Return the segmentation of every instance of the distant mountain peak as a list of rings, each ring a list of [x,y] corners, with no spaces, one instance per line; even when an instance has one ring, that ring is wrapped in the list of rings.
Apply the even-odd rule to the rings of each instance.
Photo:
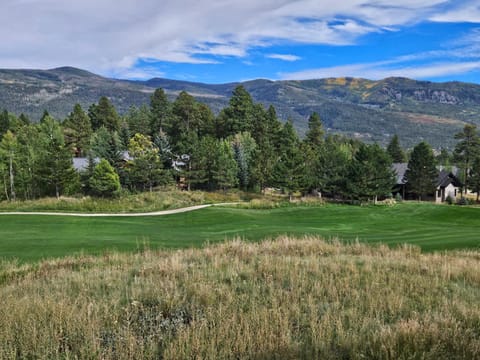
[[[344,77],[304,80],[275,81],[263,79],[221,84],[207,84],[162,78],[155,78],[145,81],[116,80],[100,76],[85,70],[69,66],[65,66],[47,70],[0,70],[0,111],[4,108],[17,115],[23,112],[35,120],[39,119],[44,109],[57,118],[62,119],[72,110],[75,103],[79,103],[85,110],[102,96],[109,97],[120,113],[126,113],[131,106],[149,105],[151,93],[157,88],[163,88],[172,102],[181,91],[186,91],[209,106],[217,113],[226,106],[236,86],[243,85],[255,101],[267,107],[273,104],[279,117],[284,120],[291,118],[301,135],[308,129],[308,118],[313,111],[319,114],[328,132],[341,134],[367,141],[387,143],[395,133],[399,136],[403,146],[410,147],[422,140],[427,140],[435,147],[452,147],[455,142],[453,135],[462,129],[465,123],[480,124],[480,85],[471,83],[418,81],[402,77],[391,77],[375,81],[361,78]]]
[[[79,68],[68,66],[61,66],[63,67],[52,68],[54,69],[45,70],[51,72],[68,74],[72,75],[81,76],[92,77],[92,76],[96,77],[100,77],[100,76],[86,70],[81,69]]]

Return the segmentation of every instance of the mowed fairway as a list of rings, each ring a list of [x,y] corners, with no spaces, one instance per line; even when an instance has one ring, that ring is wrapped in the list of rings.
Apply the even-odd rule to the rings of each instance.
[[[251,210],[228,207],[213,207],[186,213],[155,217],[131,217],[82,218],[57,216],[0,215],[0,259],[17,259],[28,262],[48,258],[84,253],[100,254],[111,250],[134,251],[146,244],[152,248],[180,248],[196,246],[238,237],[253,241],[285,234],[293,235],[316,234],[328,239],[337,237],[348,242],[357,239],[363,242],[380,242],[391,245],[407,243],[418,245],[425,251],[467,248],[480,248],[480,209],[428,204],[402,204],[392,207],[366,207],[331,205],[320,207],[290,207],[267,210]]]

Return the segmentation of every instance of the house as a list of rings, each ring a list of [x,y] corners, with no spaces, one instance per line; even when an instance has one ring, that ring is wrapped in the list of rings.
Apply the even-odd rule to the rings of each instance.
[[[454,200],[460,192],[462,184],[458,178],[457,175],[459,171],[457,167],[453,167],[448,170],[441,166],[437,167],[439,171],[436,183],[436,189],[435,194],[430,194],[429,198],[437,203],[445,202],[449,196]],[[394,163],[392,167],[397,176],[396,181],[396,185],[392,194],[400,194],[403,199],[415,199],[408,191],[408,184],[405,182],[404,177],[405,173],[408,168],[408,163]]]
[[[451,172],[444,169],[440,169],[437,181],[437,187],[435,197],[435,202],[438,203],[445,202],[448,196],[449,197],[454,200],[460,192],[460,188],[462,185],[456,175],[459,169],[455,168]]]
[[[81,172],[86,170],[88,166],[88,158],[86,157],[73,157],[73,167],[77,172]],[[133,160],[133,159],[128,152],[129,151],[124,151],[121,153],[122,161],[126,163],[127,162]],[[101,161],[98,157],[94,158],[94,163],[97,164]]]

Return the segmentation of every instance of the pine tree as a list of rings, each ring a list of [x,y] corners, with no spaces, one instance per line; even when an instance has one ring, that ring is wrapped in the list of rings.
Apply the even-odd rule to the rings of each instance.
[[[49,112],[45,109],[43,112],[43,113],[40,119],[40,124],[44,123],[46,119],[50,118],[54,118],[50,116]]]
[[[103,159],[105,159],[116,169],[117,173],[122,166],[123,157],[122,156],[122,147],[120,138],[116,132],[112,133],[108,131],[105,127],[101,127],[92,136],[90,145],[93,156]]]
[[[73,168],[72,157],[70,151],[65,145],[63,132],[58,123],[48,115],[40,126],[41,131],[40,134],[43,140],[43,148],[40,169],[40,176],[45,186],[44,192],[48,195],[53,194],[58,198],[68,185],[72,182],[76,180],[76,173]]]
[[[252,172],[252,185],[259,186],[263,193],[267,186],[273,185],[274,167],[278,160],[282,125],[278,119],[274,107],[270,106],[266,113],[261,105],[255,106],[255,113],[252,137],[254,138],[256,145],[254,156]]]
[[[387,147],[387,152],[390,156],[394,164],[395,163],[404,163],[406,160],[406,156],[400,145],[398,136],[395,134],[392,138],[390,142]]]
[[[255,109],[253,101],[250,95],[242,85],[240,85],[235,88],[229,101],[229,105],[220,112],[218,120],[221,130],[218,136],[225,138],[231,135],[234,135],[238,133],[247,131],[251,132],[255,116]]]
[[[119,192],[121,188],[120,183],[119,176],[114,169],[107,160],[103,159],[95,166],[95,168],[92,176],[89,180],[89,186],[93,194],[98,196],[105,197],[110,197],[115,196]]]
[[[301,145],[301,151],[303,159],[302,180],[301,179],[303,191],[309,192],[318,191],[321,184],[318,176],[320,164],[320,154],[323,150],[324,146],[324,132],[322,123],[318,114],[315,112],[309,117],[308,124],[308,130],[305,138]]]
[[[167,129],[167,134],[170,139],[175,153],[180,154],[186,154],[191,155],[193,149],[191,144],[194,136],[199,137],[199,132],[201,119],[199,115],[197,103],[195,99],[186,92],[182,91],[174,102],[172,110],[172,120]]]
[[[281,188],[288,193],[291,200],[293,193],[301,188],[301,179],[302,157],[300,151],[300,141],[291,121],[289,120],[284,125],[281,134],[281,141],[279,151],[279,158],[274,168],[274,181],[275,185]]]
[[[470,187],[472,191],[476,193],[476,199],[477,203],[479,201],[480,193],[480,155],[473,160],[471,168],[469,172],[470,183]]]
[[[238,170],[237,176],[239,185],[241,189],[245,190],[249,187],[253,169],[254,163],[254,157],[256,146],[257,146],[254,139],[248,132],[244,132],[235,135],[232,141],[233,152],[234,154],[234,158],[237,164]]]
[[[172,106],[168,99],[166,94],[163,89],[160,88],[155,90],[151,97],[150,102],[150,111],[149,134],[154,135],[161,131],[165,131],[170,126]]]
[[[18,143],[16,138],[14,134],[8,129],[2,138],[0,145],[0,160],[3,165],[5,175],[8,173],[8,181],[4,178],[5,189],[5,193],[8,199],[15,201],[16,199],[16,186],[15,182],[17,166],[18,152]]]
[[[107,97],[103,96],[99,99],[98,104],[92,104],[89,109],[88,114],[91,120],[92,127],[94,131],[98,130],[99,128],[104,127],[111,132],[119,131],[120,125],[120,119],[118,114],[114,106]]]
[[[135,106],[131,106],[128,111],[126,115],[126,121],[131,134],[139,133],[145,135],[151,134],[150,123],[152,116],[150,110],[146,105],[142,105],[139,109]]]
[[[121,150],[125,150],[128,148],[130,139],[131,137],[131,132],[128,123],[124,120],[121,124],[118,134],[120,141],[121,146]]]
[[[165,132],[161,130],[155,137],[154,140],[154,144],[157,146],[160,158],[162,162],[165,169],[170,169],[172,166],[173,158],[172,149],[168,138]]]
[[[164,169],[159,155],[158,148],[152,142],[148,136],[137,133],[130,139],[128,149],[130,155],[133,159],[128,162],[129,179],[132,187],[137,189],[153,191],[153,187],[157,185],[162,185],[168,183],[168,173]]]
[[[348,192],[346,188],[346,180],[348,176],[349,165],[353,157],[354,151],[352,144],[342,137],[337,135],[331,135],[326,137],[325,141],[319,157],[317,177],[318,187],[322,193],[325,193],[335,198],[341,195],[349,196]]]
[[[10,128],[10,119],[9,114],[7,110],[3,110],[0,114],[0,139]]]
[[[451,166],[452,162],[452,157],[448,150],[447,149],[442,147],[439,155],[436,156],[436,161],[439,165],[446,166]]]
[[[193,132],[194,133],[190,133],[190,146],[189,153],[183,154],[181,158],[185,164],[181,173],[184,178],[187,185],[187,190],[190,191],[194,187],[201,187],[208,183],[212,183],[213,176],[212,171],[214,159],[212,155],[215,150],[215,139],[209,137],[205,137],[199,140],[197,134]]]
[[[237,164],[234,157],[233,150],[230,144],[227,140],[218,140],[216,146],[215,163],[213,173],[213,179],[218,187],[225,191],[229,188],[236,186],[238,182],[237,176],[238,170]]]
[[[371,145],[362,144],[354,156],[349,167],[349,171],[347,179],[347,186],[348,194],[352,197],[359,200],[372,199],[376,203],[378,196],[386,196],[391,193],[392,189],[395,184],[396,177],[392,165],[391,157],[377,144]]]
[[[84,156],[89,149],[90,139],[92,135],[92,128],[90,119],[82,109],[80,104],[76,104],[64,123],[65,142],[67,147],[72,149],[75,156]]]
[[[407,184],[408,189],[419,197],[419,201],[425,196],[429,194],[434,193],[437,185],[438,172],[435,166],[435,160],[433,152],[429,144],[422,142],[415,146],[412,152],[410,160],[408,163],[408,167],[404,176],[404,180]]]
[[[24,125],[28,125],[30,124],[30,120],[27,115],[26,115],[22,113],[21,113],[18,119],[20,124]]]
[[[42,160],[44,157],[45,140],[40,131],[40,127],[36,125],[26,125],[18,127],[16,135],[19,146],[18,166],[17,179],[18,179],[17,194],[26,200],[35,198],[41,195],[42,189],[40,171]]]
[[[464,193],[469,189],[469,173],[471,165],[473,161],[476,157],[480,155],[480,138],[477,132],[476,126],[474,125],[466,124],[462,132],[456,134],[454,138],[459,140],[454,150],[454,160],[459,164],[463,171]]]
[[[315,151],[319,151],[323,143],[324,139],[325,132],[324,132],[322,123],[318,114],[315,112],[308,118],[308,130],[306,133],[305,143],[309,145]]]

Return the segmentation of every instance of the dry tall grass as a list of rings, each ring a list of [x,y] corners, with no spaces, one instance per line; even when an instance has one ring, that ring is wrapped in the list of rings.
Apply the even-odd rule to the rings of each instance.
[[[254,194],[250,195],[246,193],[238,192],[232,192],[226,193],[222,192],[184,191],[177,190],[173,188],[158,191],[135,194],[130,194],[126,193],[116,198],[77,197],[43,198],[34,200],[10,202],[6,201],[0,202],[0,211],[59,211],[82,212],[145,212],[185,207],[199,204],[223,202],[235,202],[245,199],[249,200]]]
[[[476,359],[480,358],[480,251],[439,254],[422,254],[418,248],[407,246],[394,250],[357,244],[343,245],[314,238],[295,239],[282,237],[275,240],[256,244],[235,241],[202,249],[171,252],[146,252],[132,255],[109,254],[99,258],[89,257],[69,258],[32,265],[0,264],[0,358],[80,359],[141,359],[146,358],[191,359]]]

